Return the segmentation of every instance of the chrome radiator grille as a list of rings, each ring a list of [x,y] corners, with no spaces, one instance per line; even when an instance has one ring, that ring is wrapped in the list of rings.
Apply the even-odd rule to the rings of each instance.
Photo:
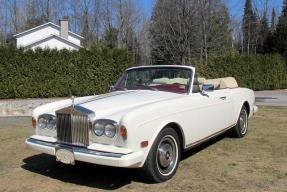
[[[78,146],[87,147],[89,144],[89,127],[88,116],[86,115],[81,115],[74,113],[73,114],[73,110],[70,110],[70,114],[68,113],[57,113],[57,138],[58,142],[64,144],[68,144]]]

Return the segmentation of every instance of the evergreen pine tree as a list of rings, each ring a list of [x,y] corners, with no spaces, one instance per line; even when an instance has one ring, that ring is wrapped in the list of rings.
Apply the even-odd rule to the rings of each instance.
[[[252,53],[256,53],[257,43],[257,34],[258,36],[257,29],[257,18],[253,10],[252,5],[252,0],[246,0],[245,6],[244,9],[243,23],[242,27],[243,37],[243,51],[248,54]]]
[[[285,57],[287,58],[287,0],[284,0],[283,3],[283,7],[281,15],[280,15],[278,24],[276,28],[276,30],[274,36],[274,40],[275,50],[281,54]]]
[[[260,25],[260,29],[258,39],[258,53],[264,53],[264,43],[267,39],[267,37],[269,33],[269,29],[267,15],[266,11],[265,11],[262,19],[261,20]]]
[[[271,26],[271,30],[273,33],[276,29],[276,15],[274,7],[272,10]]]
[[[83,43],[84,47],[88,47],[88,45],[91,45],[92,39],[92,34],[89,28],[88,17],[86,17],[84,21],[84,23],[82,33],[81,35],[84,37]]]
[[[118,30],[116,28],[112,27],[111,27],[107,29],[106,29],[104,34],[103,41],[104,45],[111,49],[114,48],[118,47]]]

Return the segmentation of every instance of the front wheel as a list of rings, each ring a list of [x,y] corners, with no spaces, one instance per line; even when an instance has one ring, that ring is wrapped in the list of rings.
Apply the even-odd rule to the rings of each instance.
[[[234,132],[235,137],[240,138],[244,137],[246,135],[248,128],[248,113],[245,106],[242,106],[242,108],[236,125],[233,129],[233,134]]]
[[[151,149],[144,165],[140,170],[141,175],[147,179],[157,183],[165,181],[171,178],[175,174],[178,167],[180,156],[181,151],[179,139],[178,135],[174,129],[168,127],[163,129],[158,136],[155,141]]]

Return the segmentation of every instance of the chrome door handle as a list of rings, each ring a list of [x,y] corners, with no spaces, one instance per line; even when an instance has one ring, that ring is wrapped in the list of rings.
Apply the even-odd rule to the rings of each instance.
[[[226,100],[226,96],[223,96],[219,98],[222,100]]]

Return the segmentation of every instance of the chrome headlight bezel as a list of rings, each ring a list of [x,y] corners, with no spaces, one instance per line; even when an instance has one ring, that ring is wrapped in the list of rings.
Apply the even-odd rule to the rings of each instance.
[[[39,116],[37,121],[38,127],[38,128],[43,129],[51,130],[52,131],[56,130],[56,116],[49,114],[43,114]]]
[[[104,134],[105,130],[105,125],[99,122],[95,122],[93,127],[93,131],[96,136],[102,136]]]
[[[109,138],[114,138],[117,133],[118,125],[118,123],[112,120],[106,119],[98,119],[100,120],[96,120],[93,125],[93,131],[94,135],[98,137],[105,136]]]

